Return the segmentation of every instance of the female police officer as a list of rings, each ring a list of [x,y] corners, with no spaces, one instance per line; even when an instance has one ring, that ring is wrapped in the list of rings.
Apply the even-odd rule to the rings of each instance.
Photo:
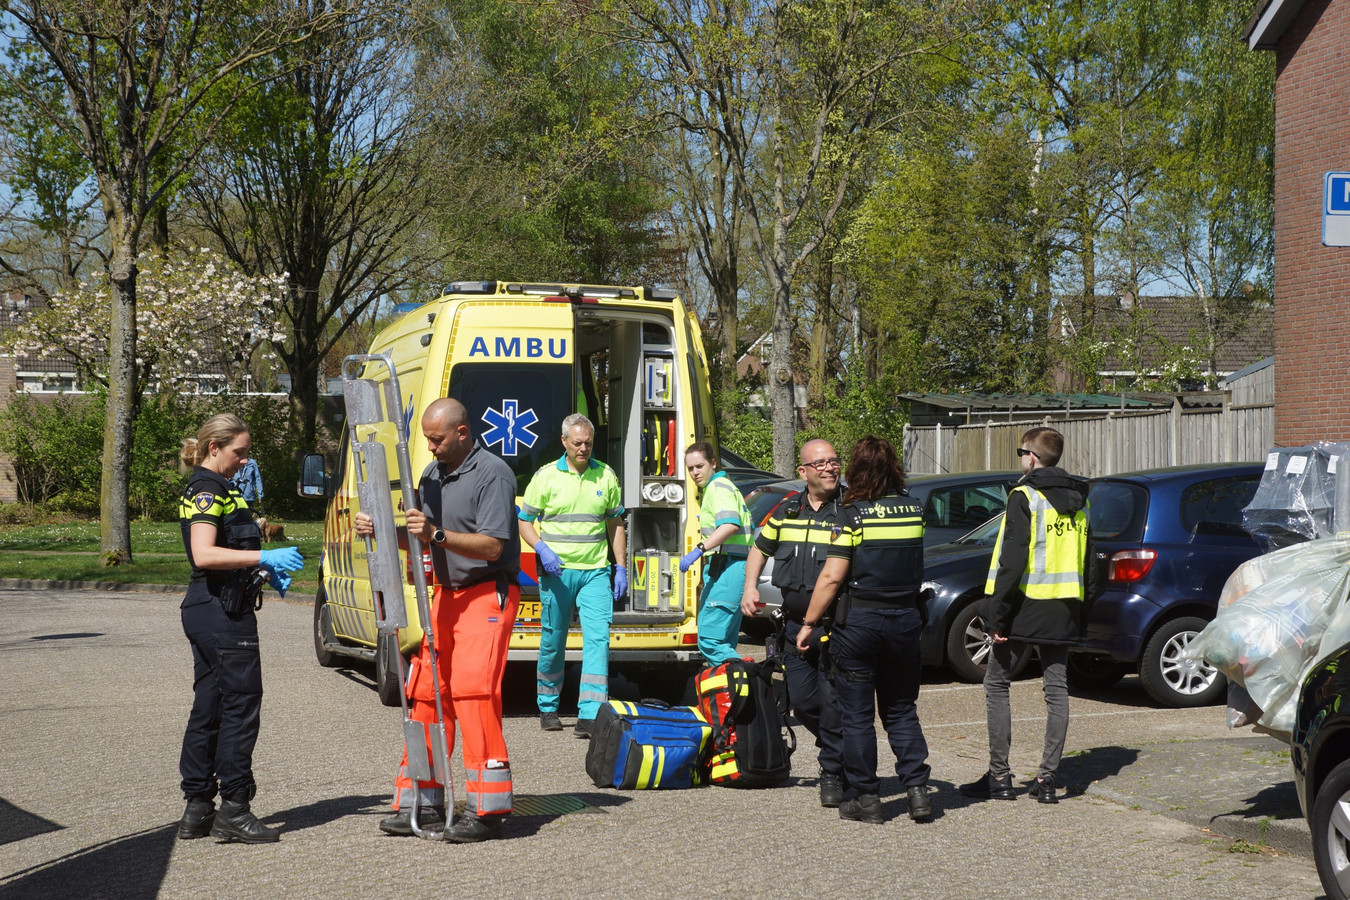
[[[279,832],[260,823],[248,806],[256,790],[251,763],[258,732],[262,690],[257,623],[254,612],[264,578],[283,593],[290,583],[289,573],[304,566],[296,547],[260,551],[260,533],[245,500],[229,480],[248,458],[251,443],[247,426],[235,415],[221,413],[205,422],[196,438],[185,440],[180,457],[184,472],[191,472],[179,505],[182,535],[192,572],[180,615],[194,658],[194,700],[183,741],[179,767],[187,806],[177,832],[180,839],[210,836],[227,841],[258,843],[278,841]],[[213,801],[218,791],[223,799],[218,814]]]
[[[698,646],[708,665],[714,666],[739,657],[737,646],[742,614],[740,603],[746,563],[752,539],[751,518],[740,492],[722,470],[718,471],[716,451],[710,443],[702,441],[690,445],[685,454],[686,468],[700,489],[700,528],[702,540],[679,561],[679,572],[684,573],[705,553],[709,554],[705,584],[698,603]]]
[[[844,769],[848,786],[858,795],[839,806],[840,818],[873,823],[882,823],[873,701],[879,701],[881,718],[896,759],[896,770],[907,796],[910,818],[923,821],[933,815],[928,793],[927,747],[915,708],[920,682],[921,589],[923,580],[922,509],[904,492],[905,476],[890,442],[868,435],[853,447],[846,475],[844,538],[831,546],[798,635],[798,648],[805,651],[813,631],[848,575],[847,589],[837,604],[828,648],[834,669],[834,692],[842,724]]]

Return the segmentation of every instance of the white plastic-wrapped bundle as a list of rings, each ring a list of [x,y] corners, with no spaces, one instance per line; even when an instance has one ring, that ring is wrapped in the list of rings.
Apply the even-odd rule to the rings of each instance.
[[[1344,611],[1346,594],[1350,586],[1350,539],[1325,539],[1292,546],[1245,562],[1230,576],[1222,592],[1216,617],[1187,648],[1186,655],[1203,659],[1244,689],[1262,713],[1256,723],[1262,730],[1285,735],[1292,731],[1297,694],[1303,673],[1320,655],[1329,626],[1335,620],[1350,637],[1350,612]],[[1328,652],[1344,642],[1325,643]]]

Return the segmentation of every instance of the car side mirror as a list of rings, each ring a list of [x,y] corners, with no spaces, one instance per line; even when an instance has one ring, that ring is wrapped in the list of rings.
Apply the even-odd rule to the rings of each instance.
[[[297,492],[299,496],[307,498],[323,498],[329,495],[328,477],[325,471],[325,464],[323,454],[308,454],[302,459],[301,477],[297,487]]]

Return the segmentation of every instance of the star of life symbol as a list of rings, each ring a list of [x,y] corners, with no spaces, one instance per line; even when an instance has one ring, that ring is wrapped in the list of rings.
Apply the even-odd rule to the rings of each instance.
[[[538,439],[538,435],[531,431],[529,427],[539,422],[533,408],[518,412],[518,401],[514,399],[503,399],[501,411],[489,408],[483,413],[482,420],[490,427],[482,435],[483,444],[489,447],[498,442],[502,445],[501,452],[503,456],[516,456],[519,451],[518,445],[522,445],[526,448],[532,448]]]

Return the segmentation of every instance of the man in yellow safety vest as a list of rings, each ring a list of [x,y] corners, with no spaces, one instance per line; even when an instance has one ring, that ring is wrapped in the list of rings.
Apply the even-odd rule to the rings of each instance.
[[[1036,646],[1042,670],[1047,719],[1042,761],[1030,794],[1043,804],[1056,803],[1055,777],[1065,744],[1069,713],[1066,666],[1069,647],[1081,640],[1086,599],[1094,593],[1091,543],[1088,529],[1087,480],[1071,475],[1057,465],[1063,452],[1063,436],[1053,428],[1039,427],[1025,432],[1017,452],[1024,475],[1010,495],[985,586],[984,625],[993,643],[984,681],[990,752],[989,771],[974,782],[959,786],[964,795],[980,799],[1016,799],[1008,757],[1011,743],[1010,681],[1019,659]]]

